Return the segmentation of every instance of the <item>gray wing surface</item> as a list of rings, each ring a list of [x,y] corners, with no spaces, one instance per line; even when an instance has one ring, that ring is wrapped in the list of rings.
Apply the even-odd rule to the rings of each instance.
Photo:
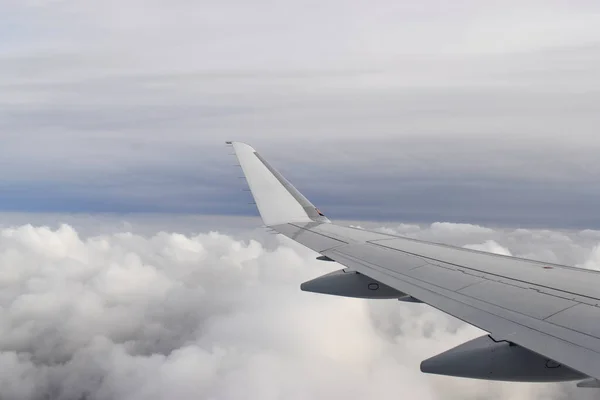
[[[533,380],[564,380],[600,377],[600,273],[593,271],[476,251],[342,226],[330,222],[303,196],[246,144],[234,141],[233,145],[262,217],[266,224],[274,230],[359,274],[414,298],[490,333],[490,341],[486,346],[504,343],[510,354],[506,360],[513,360],[505,368],[518,369],[516,363],[526,364],[529,360],[544,360],[546,378]],[[476,363],[477,352],[457,348],[453,353],[462,352],[459,364]],[[285,209],[293,201],[300,203],[287,215]],[[273,179],[257,179],[256,174],[271,175]],[[495,379],[509,380],[529,380],[516,378],[502,379],[503,369]],[[422,364],[423,371],[435,363]],[[557,366],[564,366],[562,375],[558,373]],[[284,192],[291,194],[284,199],[279,198]],[[471,376],[456,372],[456,376]],[[465,359],[465,354],[474,359]],[[299,211],[304,210],[306,217]]]

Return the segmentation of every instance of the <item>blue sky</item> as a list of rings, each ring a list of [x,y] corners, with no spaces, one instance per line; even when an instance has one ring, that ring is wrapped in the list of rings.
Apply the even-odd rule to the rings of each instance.
[[[594,2],[506,2],[501,5],[467,1],[443,5],[429,0],[418,4],[380,0],[371,5],[333,0],[312,4],[290,2],[286,7],[266,1],[250,5],[234,0],[218,4],[198,2],[83,2],[69,1],[5,1],[0,10],[8,19],[0,31],[0,189],[0,210],[26,212],[144,212],[241,215],[255,215],[224,142],[228,139],[250,142],[332,218],[420,221],[447,221],[546,226],[600,226],[595,207],[600,201],[597,130],[600,125],[600,7]]]

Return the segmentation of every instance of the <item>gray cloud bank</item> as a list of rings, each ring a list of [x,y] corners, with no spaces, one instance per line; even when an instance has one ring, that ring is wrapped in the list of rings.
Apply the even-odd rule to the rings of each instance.
[[[496,4],[462,0],[448,5],[435,1],[420,2],[379,0],[368,3],[333,0],[315,2],[229,1],[216,2],[162,1],[8,1],[0,3],[3,20],[0,29],[0,209],[17,211],[154,212],[250,214],[237,199],[236,173],[220,144],[230,139],[250,141],[334,217],[423,221],[447,220],[554,226],[600,226],[595,210],[600,196],[597,156],[600,146],[597,131],[600,121],[600,7],[594,1],[510,1]]]
[[[34,219],[48,226],[23,224],[24,215],[2,215],[0,239],[0,397],[8,399],[354,399],[411,397],[421,399],[592,399],[596,392],[577,389],[570,383],[555,385],[508,384],[430,376],[419,373],[418,362],[482,333],[425,305],[337,298],[300,292],[299,284],[336,267],[314,260],[315,254],[283,238],[248,228],[259,221],[229,219],[166,217],[116,217],[38,215]],[[461,246],[600,269],[599,231],[496,229],[464,224],[438,223],[425,226],[398,224],[383,226],[373,223],[374,228],[418,238],[454,243]]]

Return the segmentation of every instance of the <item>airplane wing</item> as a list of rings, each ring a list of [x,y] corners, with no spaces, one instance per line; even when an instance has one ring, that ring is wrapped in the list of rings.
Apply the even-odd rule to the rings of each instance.
[[[260,155],[249,145],[239,142],[229,142],[233,147],[265,225],[320,254],[319,260],[334,261],[347,268],[301,284],[302,290],[343,296],[367,298],[396,298],[402,301],[423,302],[490,333],[422,362],[421,370],[428,373],[493,380],[542,382],[580,380],[580,386],[597,387],[600,377],[600,272],[476,251],[342,226],[332,223]]]

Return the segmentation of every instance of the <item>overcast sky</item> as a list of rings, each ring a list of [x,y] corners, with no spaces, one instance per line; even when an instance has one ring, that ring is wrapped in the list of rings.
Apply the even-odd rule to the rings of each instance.
[[[600,164],[596,161],[600,148],[600,4],[596,1],[388,1],[222,1],[4,0],[0,2],[0,209],[7,211],[146,212],[254,215],[223,141],[240,140],[251,143],[332,218],[375,219],[431,222],[439,220],[521,225],[600,227]]]

